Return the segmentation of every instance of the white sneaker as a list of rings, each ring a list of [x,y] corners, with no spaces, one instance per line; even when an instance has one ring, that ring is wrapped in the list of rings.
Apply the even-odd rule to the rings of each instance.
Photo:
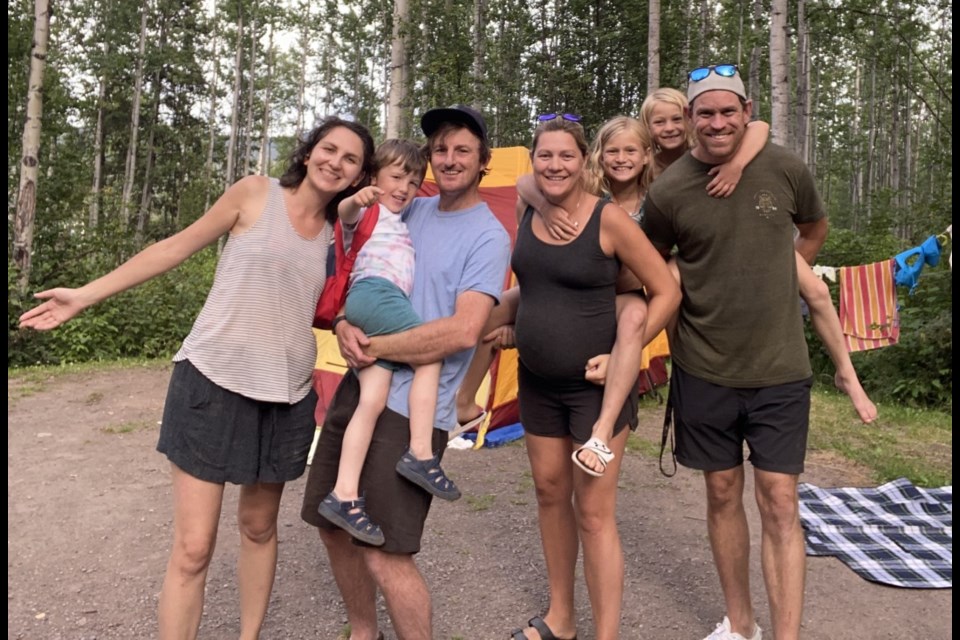
[[[702,640],[762,640],[762,632],[760,626],[755,624],[755,631],[750,637],[746,637],[731,630],[731,625],[728,617],[724,616],[722,623],[718,623],[714,631]]]

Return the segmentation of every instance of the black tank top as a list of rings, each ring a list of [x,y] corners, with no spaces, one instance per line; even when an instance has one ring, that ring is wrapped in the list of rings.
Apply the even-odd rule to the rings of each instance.
[[[528,207],[520,223],[511,265],[520,285],[521,293],[515,328],[519,357],[524,366],[538,376],[558,381],[583,382],[587,360],[596,355],[610,352],[616,336],[615,286],[620,267],[618,260],[603,253],[600,243],[601,213],[608,200],[600,199],[582,232],[568,244],[556,245],[547,243],[537,238],[532,229],[533,209]]]

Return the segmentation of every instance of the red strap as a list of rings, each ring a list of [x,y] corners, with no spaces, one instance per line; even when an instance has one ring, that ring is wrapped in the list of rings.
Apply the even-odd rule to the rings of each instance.
[[[379,217],[379,203],[377,202],[368,208],[354,232],[350,250],[345,252],[344,247],[342,224],[340,220],[335,223],[335,231],[336,271],[346,273],[351,271],[359,251],[372,234]]]

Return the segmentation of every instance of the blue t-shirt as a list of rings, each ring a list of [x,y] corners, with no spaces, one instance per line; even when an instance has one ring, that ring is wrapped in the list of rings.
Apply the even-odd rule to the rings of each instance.
[[[425,322],[454,315],[458,295],[470,291],[486,293],[499,302],[511,253],[509,235],[485,203],[457,211],[438,211],[439,196],[415,199],[403,216],[408,227],[416,255],[413,291],[411,297],[413,308]],[[475,349],[471,348],[453,354],[444,359],[441,372],[435,426],[446,431],[456,427],[455,393],[464,376]],[[409,393],[413,375],[412,368],[404,367],[393,375],[387,407],[409,418]]]

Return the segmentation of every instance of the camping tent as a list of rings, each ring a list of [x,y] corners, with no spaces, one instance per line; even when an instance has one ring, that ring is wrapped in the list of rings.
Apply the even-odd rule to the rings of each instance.
[[[509,233],[513,243],[516,233],[516,181],[518,177],[531,171],[529,152],[523,147],[493,148],[488,173],[480,183],[480,195]],[[512,349],[501,352],[494,361],[487,379],[478,392],[477,404],[487,409],[487,417],[478,434],[477,446],[482,446],[485,432],[518,423],[519,419],[517,399],[517,351]],[[331,332],[316,330],[318,354],[313,384],[320,398],[316,412],[317,424],[321,425],[334,391],[347,367],[339,353],[336,339]],[[650,368],[650,360],[668,353],[665,336],[661,335],[644,352],[644,369]],[[439,192],[429,169],[418,195],[433,196]],[[662,384],[665,380],[658,367],[647,369],[654,375],[641,376],[641,391],[647,383]],[[505,286],[510,286],[512,274],[508,274]]]

